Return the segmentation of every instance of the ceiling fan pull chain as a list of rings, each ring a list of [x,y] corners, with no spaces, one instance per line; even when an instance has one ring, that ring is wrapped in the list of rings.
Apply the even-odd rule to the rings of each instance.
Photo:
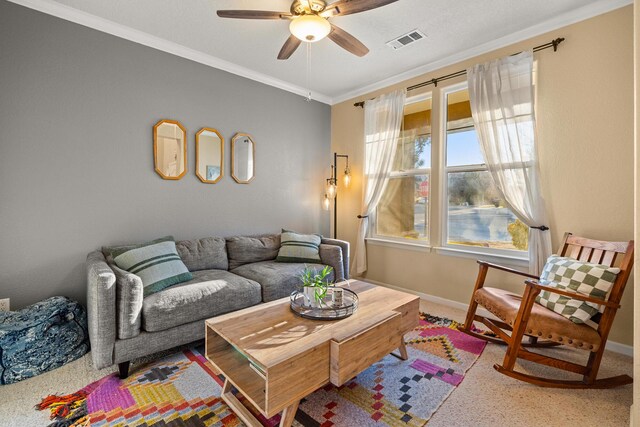
[[[310,80],[309,73],[310,75],[310,55],[311,43],[306,43],[307,58],[306,59],[306,85],[308,92],[307,96],[305,98],[306,101],[309,102],[312,100],[312,96],[309,84]]]

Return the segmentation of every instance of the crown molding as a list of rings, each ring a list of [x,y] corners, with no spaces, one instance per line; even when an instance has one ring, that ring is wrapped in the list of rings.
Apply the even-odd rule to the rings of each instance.
[[[146,46],[190,60],[283,90],[305,97],[308,91],[301,87],[216,57],[167,40],[59,3],[53,0],[7,0],[13,3],[72,22]],[[354,89],[340,96],[332,97],[319,93],[313,93],[313,100],[330,105],[341,103],[422,75],[463,61],[531,38],[620,8],[632,4],[634,0],[600,0],[514,33],[429,63],[380,81]]]
[[[633,4],[633,0],[601,0],[557,16],[551,19],[492,41],[477,46],[429,63],[375,83],[360,87],[332,99],[332,105],[347,101],[390,86],[403,82],[430,72],[435,71],[480,55],[499,49],[584,20]]]
[[[97,16],[56,2],[52,0],[9,0],[10,2],[50,15],[106,33],[124,39],[218,69],[292,93],[306,97],[308,90],[273,77],[230,62],[167,40]],[[332,101],[331,97],[318,93],[313,93],[313,100],[331,105]]]

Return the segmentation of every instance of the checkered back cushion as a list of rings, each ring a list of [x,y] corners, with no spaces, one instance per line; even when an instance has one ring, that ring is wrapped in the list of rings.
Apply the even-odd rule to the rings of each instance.
[[[606,300],[621,269],[598,264],[583,262],[572,258],[553,255],[548,258],[543,270],[540,279],[541,284],[563,290],[573,291],[588,296],[599,299]],[[598,325],[591,318],[603,311],[603,306],[570,298],[565,296],[546,291],[542,291],[536,299],[538,303],[569,319],[575,323],[583,323],[597,329]]]

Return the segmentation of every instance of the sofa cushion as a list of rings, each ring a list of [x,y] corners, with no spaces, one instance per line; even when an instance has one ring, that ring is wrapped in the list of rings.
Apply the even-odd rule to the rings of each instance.
[[[144,287],[144,297],[176,284],[191,280],[192,276],[178,254],[172,236],[138,245],[134,248],[111,251],[115,264],[120,268],[140,277]]]
[[[191,272],[203,270],[219,269],[224,270],[228,270],[228,262],[226,246],[226,239],[217,237],[210,237],[201,239],[185,240],[176,242],[176,249],[182,260]]]
[[[231,271],[233,273],[258,282],[262,287],[262,301],[267,302],[288,296],[295,290],[301,288],[301,281],[300,277],[307,265],[319,272],[325,266],[320,264],[288,263],[281,263],[274,261],[264,261],[243,265]],[[333,282],[334,278],[333,270],[327,278],[329,282]]]
[[[277,256],[280,246],[280,234],[275,235],[268,235],[251,237],[241,236],[227,238],[227,252],[229,260],[229,269],[231,270],[245,264],[270,260],[274,260]]]
[[[115,265],[114,257],[120,254],[129,250],[137,248],[154,243],[158,243],[168,241],[174,241],[174,237],[170,236],[159,238],[151,241],[140,244],[133,244],[113,246],[103,246],[101,249],[106,259],[107,263],[111,265]]]
[[[169,288],[144,298],[142,309],[143,313],[142,322],[143,329],[149,332],[160,331],[191,322],[202,320],[257,304],[261,302],[261,289],[259,284],[253,281],[223,270],[204,270],[194,272],[192,280]]]
[[[304,263],[320,263],[319,247],[321,242],[321,236],[313,234],[302,234],[291,231],[283,230],[281,237],[281,246],[276,259],[279,262]]]
[[[164,242],[169,241],[175,241],[173,236],[167,236],[159,238],[147,242],[135,244],[120,245],[116,246],[103,246],[102,251],[106,257],[111,256],[107,260],[108,262],[113,263],[113,258],[123,253],[132,249],[138,248],[152,244]]]

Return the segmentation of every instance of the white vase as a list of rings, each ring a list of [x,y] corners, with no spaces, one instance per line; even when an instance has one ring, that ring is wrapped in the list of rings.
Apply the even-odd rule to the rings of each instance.
[[[316,308],[319,307],[319,303],[316,299],[316,289],[318,288],[313,287],[309,287],[305,286],[304,288],[303,286],[304,304],[305,306],[310,307]]]

